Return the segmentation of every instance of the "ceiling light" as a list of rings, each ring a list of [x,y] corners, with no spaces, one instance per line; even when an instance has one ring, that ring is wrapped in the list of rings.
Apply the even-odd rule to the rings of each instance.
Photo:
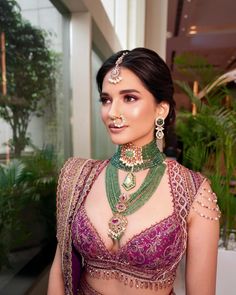
[[[195,30],[191,30],[190,29],[189,34],[193,35],[191,34],[196,34],[198,32]]]

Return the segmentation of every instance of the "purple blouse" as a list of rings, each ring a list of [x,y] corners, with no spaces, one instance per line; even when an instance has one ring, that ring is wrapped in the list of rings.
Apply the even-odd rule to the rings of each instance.
[[[167,161],[167,166],[169,175],[169,179],[174,207],[173,213],[164,219],[141,232],[133,237],[115,253],[108,250],[86,213],[84,205],[85,196],[81,205],[75,213],[72,224],[72,239],[74,248],[83,256],[85,270],[92,276],[98,278],[115,278],[132,287],[156,289],[170,286],[174,282],[177,267],[186,249],[187,237],[187,225],[186,220],[193,200],[198,188],[203,181],[203,177],[198,173],[188,170],[191,177],[186,177],[182,170],[186,171],[187,169],[174,161]]]

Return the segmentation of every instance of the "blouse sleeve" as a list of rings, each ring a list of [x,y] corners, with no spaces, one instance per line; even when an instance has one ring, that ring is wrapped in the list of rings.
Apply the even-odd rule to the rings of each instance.
[[[192,204],[191,209],[197,214],[206,219],[214,221],[218,221],[221,217],[221,213],[219,207],[217,203],[217,197],[215,193],[213,192],[208,179],[205,179],[199,188],[195,197]]]

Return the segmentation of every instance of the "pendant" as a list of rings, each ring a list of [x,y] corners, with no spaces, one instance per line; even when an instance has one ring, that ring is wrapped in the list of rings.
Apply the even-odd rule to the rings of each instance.
[[[135,173],[129,172],[125,178],[124,182],[122,184],[123,188],[127,191],[128,191],[135,187],[136,185],[136,178],[134,174]]]
[[[114,240],[120,240],[121,237],[125,231],[128,223],[127,218],[118,213],[115,213],[109,221],[108,226],[109,226],[108,235],[110,237]]]

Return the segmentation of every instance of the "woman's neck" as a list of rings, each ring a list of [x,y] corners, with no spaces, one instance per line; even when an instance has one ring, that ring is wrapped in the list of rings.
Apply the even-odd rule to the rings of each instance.
[[[117,151],[111,159],[111,163],[118,168],[124,170],[129,171],[131,170],[135,172],[156,166],[158,164],[162,163],[165,158],[164,154],[160,152],[156,144],[155,140],[152,140],[151,142],[141,147],[135,146],[133,143],[129,143],[119,146]]]

